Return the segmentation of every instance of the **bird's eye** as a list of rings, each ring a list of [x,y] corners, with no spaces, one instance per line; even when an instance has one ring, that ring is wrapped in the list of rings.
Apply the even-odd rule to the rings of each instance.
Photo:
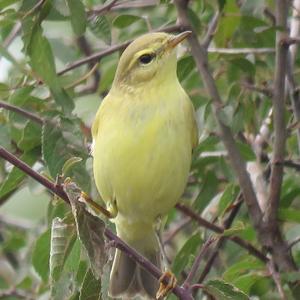
[[[139,61],[142,65],[146,65],[148,64],[154,59],[155,55],[154,53],[150,53],[148,54],[144,54],[139,57]]]

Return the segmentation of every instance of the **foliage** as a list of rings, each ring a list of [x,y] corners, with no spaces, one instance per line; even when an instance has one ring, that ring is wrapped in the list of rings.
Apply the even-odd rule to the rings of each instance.
[[[76,64],[86,57],[131,40],[149,30],[166,28],[178,32],[176,25],[177,11],[172,1],[43,0],[0,0],[0,145],[12,153],[48,179],[60,183],[60,174],[68,177],[95,200],[99,199],[93,180],[90,152],[91,137],[90,128],[98,106],[110,88],[120,53],[124,47]],[[274,278],[274,270],[250,250],[233,241],[237,238],[253,246],[264,255],[261,241],[244,202],[230,221],[228,217],[235,210],[241,191],[236,175],[228,159],[226,149],[221,140],[212,105],[212,98],[198,72],[193,58],[183,45],[178,64],[178,78],[194,103],[200,130],[199,146],[195,149],[190,177],[181,202],[192,208],[192,212],[208,221],[211,226],[196,221],[182,223],[183,211],[173,209],[168,216],[163,236],[166,252],[180,284],[184,281],[195,259],[208,235],[215,235],[221,243],[214,243],[207,249],[193,283],[203,277],[194,299],[248,299],[253,296],[262,299],[282,299]],[[105,245],[103,234],[105,226],[113,229],[113,225],[102,221],[86,210],[81,202],[71,201],[72,208],[20,171],[3,160],[0,160],[0,299],[18,299],[18,292],[31,299],[109,299],[107,293],[108,279],[112,255]],[[276,31],[282,30],[274,25],[275,4],[268,0],[245,0],[241,1],[219,0],[195,0],[190,3],[187,14],[201,42],[204,38],[215,12],[221,10],[217,28],[213,33],[208,53],[209,67],[223,102],[218,111],[219,119],[233,131],[237,146],[249,172],[262,208],[266,208],[272,155],[274,151],[274,126],[272,117],[275,62],[274,48]],[[285,165],[278,212],[278,221],[287,244],[299,237],[300,220],[299,189],[299,123],[290,98],[286,92],[286,109],[284,113],[287,130],[285,154]],[[295,297],[292,290],[299,278],[297,272],[279,269],[280,285],[287,298]],[[296,265],[300,265],[300,246],[296,242],[290,250]],[[293,68],[295,74],[299,74],[300,60],[296,57]],[[216,258],[210,266],[210,260],[215,251]],[[288,20],[293,21],[291,5]],[[226,53],[225,48],[233,50]]]

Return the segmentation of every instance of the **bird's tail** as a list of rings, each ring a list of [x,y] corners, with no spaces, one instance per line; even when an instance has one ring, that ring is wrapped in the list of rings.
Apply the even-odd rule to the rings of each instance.
[[[111,273],[110,278],[109,295],[114,298],[131,299],[138,295],[141,295],[150,299],[154,299],[159,286],[158,282],[154,277],[141,267],[131,258],[123,252],[119,250],[116,250]],[[119,227],[120,227],[117,223],[117,235],[148,259],[159,268],[161,268],[161,263],[159,247],[154,229],[148,230],[141,235],[136,235],[136,239],[133,239],[127,235],[123,234]]]

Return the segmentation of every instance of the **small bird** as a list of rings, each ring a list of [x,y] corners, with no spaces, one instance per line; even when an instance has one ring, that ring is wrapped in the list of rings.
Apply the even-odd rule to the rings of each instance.
[[[187,31],[176,35],[164,33],[148,33],[134,40],[125,50],[120,58],[114,80],[111,89],[100,105],[92,126],[93,145],[92,150],[94,175],[97,188],[107,207],[115,217],[113,221],[116,226],[117,235],[128,244],[150,260],[157,267],[161,268],[161,261],[158,241],[155,232],[155,227],[157,220],[167,214],[180,198],[186,185],[191,163],[192,150],[198,143],[198,134],[193,105],[178,81],[176,69],[177,65],[176,46],[191,33]],[[116,250],[110,278],[109,292],[111,297],[127,299],[132,299],[138,294],[147,299],[154,299],[158,286],[157,280],[123,252]]]

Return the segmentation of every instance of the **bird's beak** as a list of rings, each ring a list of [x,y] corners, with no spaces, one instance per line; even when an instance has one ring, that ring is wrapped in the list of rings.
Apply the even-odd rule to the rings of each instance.
[[[167,44],[167,48],[171,48],[171,49],[175,48],[178,44],[188,37],[192,32],[193,31],[185,31],[173,37],[169,40]]]

